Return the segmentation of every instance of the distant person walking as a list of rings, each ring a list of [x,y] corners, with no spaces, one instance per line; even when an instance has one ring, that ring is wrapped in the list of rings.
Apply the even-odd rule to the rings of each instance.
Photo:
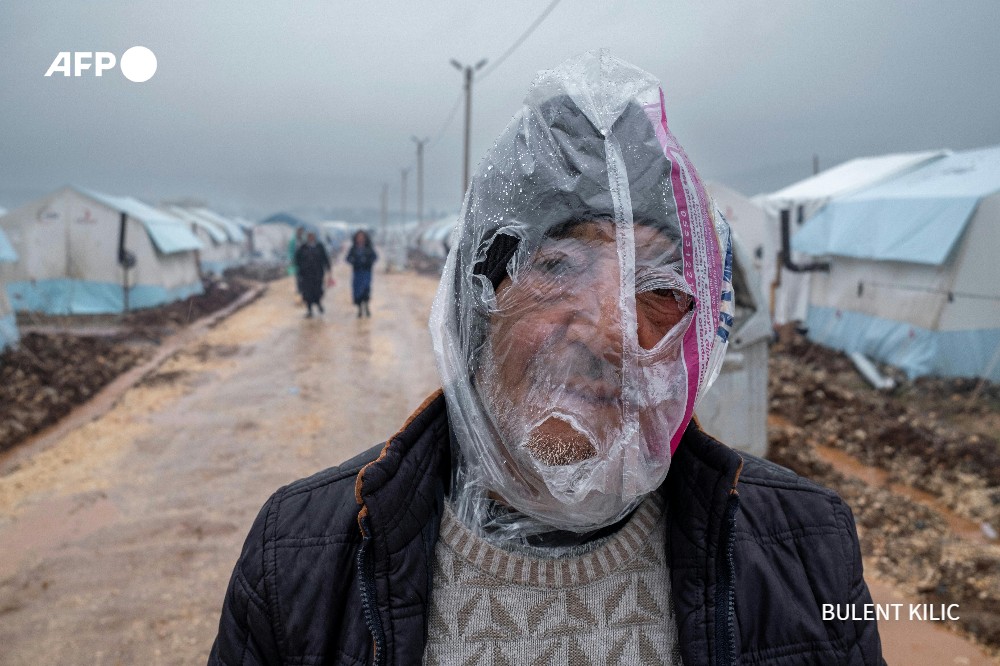
[[[313,305],[317,307],[320,313],[325,312],[321,302],[324,291],[324,276],[332,268],[326,251],[323,245],[317,242],[316,234],[309,231],[306,235],[306,242],[296,250],[294,263],[296,268],[300,292],[307,306],[306,318],[313,317]]]
[[[290,239],[288,243],[288,274],[296,277],[296,289],[299,296],[302,296],[302,286],[297,267],[297,250],[303,245],[305,232],[304,228],[300,226],[296,229],[295,233]]]
[[[370,317],[369,305],[372,276],[372,267],[377,259],[377,255],[372,245],[371,240],[367,232],[360,230],[354,234],[352,245],[347,254],[345,260],[352,265],[353,269],[352,291],[354,304],[358,307],[358,318],[365,316]]]

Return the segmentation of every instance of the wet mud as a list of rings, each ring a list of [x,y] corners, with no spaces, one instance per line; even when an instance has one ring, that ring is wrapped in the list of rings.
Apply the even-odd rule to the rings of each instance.
[[[227,281],[209,280],[204,283],[204,293],[166,306],[133,312],[122,316],[61,317],[30,314],[21,317],[27,324],[25,334],[17,347],[6,349],[0,356],[0,454],[61,419],[75,407],[92,399],[98,391],[131,368],[154,355],[157,345],[167,336],[210,314],[229,306],[250,289],[251,283],[238,279]]]
[[[909,382],[897,375],[898,388],[890,392],[877,391],[864,383],[845,356],[800,340],[773,348],[770,369],[769,439],[772,459],[836,491],[850,504],[856,518],[867,572],[918,603],[960,604],[960,619],[948,627],[972,637],[995,656],[1000,652],[1000,545],[994,533],[1000,521],[1000,446],[997,440],[1000,407],[996,387],[965,380],[927,380]],[[926,623],[917,622],[913,632],[931,631]]]
[[[390,436],[437,385],[426,324],[435,284],[431,278],[376,273],[371,319],[357,319],[348,293],[349,275],[338,265],[337,286],[326,295],[326,316],[305,320],[291,278],[273,282],[266,294],[185,346],[122,395],[104,415],[69,432],[56,443],[25,458],[0,477],[0,640],[3,664],[204,664],[216,631],[224,591],[247,530],[265,499],[281,485],[338,463]]]

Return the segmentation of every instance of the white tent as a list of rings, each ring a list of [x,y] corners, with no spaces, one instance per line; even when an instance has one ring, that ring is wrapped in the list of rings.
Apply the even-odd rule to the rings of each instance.
[[[210,209],[204,207],[186,208],[188,213],[204,220],[223,230],[228,238],[227,254],[229,266],[234,266],[246,262],[250,255],[250,237],[237,222]]]
[[[752,267],[759,280],[760,291],[766,298],[770,289],[770,281],[765,273],[765,261],[769,259],[773,266],[773,256],[767,253],[773,253],[775,240],[771,236],[767,216],[762,206],[738,192],[720,183],[710,182],[705,185],[717,206],[729,223],[733,232],[738,238],[746,259]],[[767,311],[768,301],[764,300],[763,307]]]
[[[19,339],[19,334],[16,322],[16,317],[8,299],[2,278],[0,280],[0,351],[11,345],[15,344]],[[18,255],[1,227],[0,229],[0,263],[12,263],[18,261]]]
[[[241,244],[232,242],[229,235],[221,225],[180,206],[171,205],[163,208],[164,211],[178,218],[188,224],[192,232],[199,240],[204,247],[198,251],[198,260],[202,272],[220,275],[228,268],[237,265],[241,262]]]
[[[795,250],[830,258],[831,272],[813,277],[807,322],[811,339],[848,352],[856,351],[904,369],[912,377],[924,375],[983,377],[1000,382],[1000,282],[995,277],[996,254],[1000,244],[1000,146],[951,154],[883,183],[833,201],[805,225],[793,241]]]
[[[327,220],[317,223],[319,240],[324,244],[331,256],[338,255],[350,245],[353,234],[364,226],[341,220]]]
[[[457,215],[449,215],[439,219],[426,223],[417,231],[416,240],[417,246],[421,252],[430,257],[445,259],[450,248],[450,240],[458,221]]]
[[[781,248],[781,213],[786,210],[789,217],[789,234],[792,239],[804,223],[833,199],[850,194],[937,160],[946,155],[949,151],[925,151],[853,159],[772,193],[754,198],[767,212],[768,241],[763,258],[763,282],[776,285],[771,306],[775,323],[780,324],[805,320],[808,303],[810,272],[794,272],[782,266],[778,259]],[[790,260],[797,265],[807,264],[807,258],[793,253]]]
[[[188,208],[191,212],[211,222],[224,229],[231,243],[237,245],[240,249],[241,257],[245,257],[248,252],[248,237],[239,224],[233,220],[210,209],[204,207]]]
[[[384,228],[377,229],[377,242],[380,258],[386,271],[403,269],[407,265],[409,246],[418,227],[416,219],[388,225]]]
[[[268,222],[255,224],[251,232],[253,252],[254,257],[264,261],[273,262],[289,262],[288,249],[289,243],[295,234],[295,227],[284,222]]]
[[[6,284],[7,293],[15,310],[62,314],[87,314],[116,313],[128,309],[150,307],[178,300],[202,291],[195,251],[203,246],[183,222],[130,197],[113,196],[73,187],[66,187],[47,196],[22,206],[0,218],[0,224],[20,256],[18,263],[0,266],[0,280]]]

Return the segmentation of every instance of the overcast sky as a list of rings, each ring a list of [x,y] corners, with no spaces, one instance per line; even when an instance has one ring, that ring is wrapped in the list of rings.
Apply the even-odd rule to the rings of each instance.
[[[415,163],[414,135],[433,139],[425,154],[425,208],[458,209],[461,197],[463,111],[444,124],[461,93],[461,75],[448,62],[499,58],[548,5],[548,0],[390,2],[181,0],[168,2],[0,0],[0,207],[12,208],[67,183],[148,199],[198,198],[226,212],[262,215],[281,209],[351,206],[378,207],[383,183],[390,184],[390,207],[400,208],[400,169]],[[606,0],[562,0],[510,58],[474,84],[471,160],[477,162],[520,105],[536,72],[590,48],[603,47],[653,73],[663,84],[671,127],[703,175],[748,194],[774,190],[810,174],[814,152],[822,169],[857,156],[939,148],[964,149],[1000,143],[1000,41],[995,0],[945,2],[926,0],[655,0],[611,3]],[[59,51],[124,51],[135,44],[151,48],[159,61],[155,76],[146,83],[132,83],[115,70],[100,77],[43,76]],[[415,178],[411,172],[407,194],[411,213],[415,206]]]

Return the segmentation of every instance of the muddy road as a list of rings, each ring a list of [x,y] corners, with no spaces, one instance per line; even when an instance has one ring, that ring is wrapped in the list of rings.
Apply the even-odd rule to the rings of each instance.
[[[271,283],[264,296],[186,343],[153,373],[123,393],[114,405],[54,439],[36,438],[0,460],[0,664],[204,664],[216,630],[225,587],[247,531],[262,502],[279,486],[339,462],[389,436],[438,384],[425,323],[437,280],[411,274],[375,275],[372,318],[358,320],[349,301],[349,274],[338,265],[337,286],[326,296],[327,315],[307,320],[296,303],[290,278]],[[941,624],[900,622],[881,625],[889,664],[993,664],[977,647]],[[872,581],[876,603],[909,602],[895,586]]]
[[[349,273],[338,267],[336,287],[326,296],[327,315],[307,320],[294,301],[291,279],[272,283],[264,296],[191,343],[124,395],[111,410],[41,451],[22,450],[15,470],[0,476],[0,634],[0,664],[203,664],[217,628],[218,615],[228,578],[247,531],[259,507],[277,487],[345,459],[389,436],[437,385],[426,322],[435,281],[425,277],[376,274],[371,319],[357,319],[349,300]]]

